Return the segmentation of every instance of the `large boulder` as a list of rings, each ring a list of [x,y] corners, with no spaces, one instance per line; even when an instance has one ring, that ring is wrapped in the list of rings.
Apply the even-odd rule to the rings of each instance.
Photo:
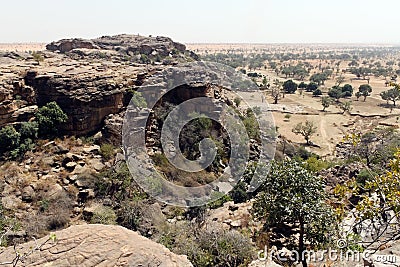
[[[165,247],[121,226],[109,225],[96,225],[78,225],[56,232],[56,242],[49,241],[24,259],[24,263],[19,262],[19,266],[127,266],[131,266],[186,267],[192,266],[185,256],[177,255],[171,252]],[[15,248],[21,255],[28,254],[30,250],[45,243],[48,237],[44,237],[35,242],[33,241],[20,245]],[[7,247],[0,255],[0,263],[12,261],[16,255],[13,247]]]

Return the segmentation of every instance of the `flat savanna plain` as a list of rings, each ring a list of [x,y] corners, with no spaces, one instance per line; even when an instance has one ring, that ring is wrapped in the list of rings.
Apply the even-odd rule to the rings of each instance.
[[[260,85],[264,76],[271,85],[276,78],[282,82],[291,79],[298,84],[302,82],[309,83],[311,75],[321,72],[325,69],[332,69],[333,72],[319,89],[323,92],[321,96],[315,96],[310,92],[304,91],[301,95],[298,89],[295,94],[286,94],[275,105],[268,89],[264,91],[269,107],[273,114],[279,134],[286,139],[300,144],[304,143],[304,139],[292,132],[292,128],[298,123],[308,120],[314,122],[317,127],[317,132],[310,140],[316,145],[309,148],[321,156],[333,156],[335,152],[335,147],[347,133],[364,133],[379,126],[388,126],[399,127],[399,121],[400,109],[391,105],[381,98],[380,93],[389,89],[388,82],[396,82],[400,67],[400,51],[396,45],[336,44],[189,44],[187,48],[204,57],[220,54],[240,54],[245,59],[268,53],[271,59],[263,61],[261,67],[249,69],[249,65],[243,64],[236,69],[244,69],[248,72],[254,72],[262,75],[255,80]],[[354,94],[350,97],[342,98],[337,102],[333,101],[326,111],[322,111],[321,97],[327,96],[329,89],[336,84],[339,77],[343,79],[341,86],[348,83],[354,87]],[[366,68],[370,67],[386,69],[388,73],[379,76],[370,74],[365,77],[358,77],[348,71],[353,64],[357,68]],[[288,66],[295,66],[299,64],[307,66],[309,72],[303,79],[284,75],[280,70]],[[368,83],[368,78],[373,91],[364,101],[362,96],[358,99],[354,96],[360,85]],[[253,95],[246,99],[250,106],[262,106],[262,98]],[[352,111],[344,113],[339,107],[340,103],[351,101]],[[348,57],[338,59],[338,55],[348,55]],[[276,68],[271,67],[271,62],[276,63]]]

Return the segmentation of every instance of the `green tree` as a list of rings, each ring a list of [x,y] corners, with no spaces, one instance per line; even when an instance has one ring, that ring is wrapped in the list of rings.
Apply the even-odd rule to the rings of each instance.
[[[292,94],[296,91],[298,86],[297,83],[296,83],[292,80],[288,80],[283,83],[283,89],[284,89],[286,93]]]
[[[344,93],[344,97],[351,97],[353,93],[353,89],[352,85],[348,84],[345,84],[342,88],[342,92]]]
[[[333,87],[328,91],[328,95],[336,100],[336,102],[338,102],[340,98],[344,97],[345,95],[340,87],[335,86]]]
[[[314,82],[312,82],[308,84],[306,88],[307,93],[308,92],[312,92],[316,90],[317,88],[318,90],[318,84]]]
[[[369,96],[372,91],[372,87],[368,84],[364,84],[359,86],[359,91],[364,98],[364,102],[366,101],[366,97]]]
[[[395,87],[388,90],[380,93],[380,95],[382,99],[388,101],[392,101],[394,107],[395,105],[396,107],[396,101],[400,100],[400,85],[396,85],[395,83]]]
[[[327,73],[317,73],[313,74],[310,78],[310,81],[317,83],[319,85],[323,85],[328,78],[328,77]]]
[[[332,208],[326,204],[327,198],[324,190],[325,186],[322,178],[315,176],[304,168],[297,162],[293,160],[286,160],[282,162],[273,162],[259,193],[256,197],[253,207],[253,213],[256,218],[265,220],[266,227],[282,224],[294,225],[291,227],[299,229],[296,244],[302,265],[307,267],[306,257],[301,257],[306,249],[305,243],[308,242],[313,247],[319,247],[329,243],[334,238],[335,228],[335,217]]]
[[[310,143],[310,137],[314,134],[316,133],[317,128],[313,122],[306,120],[304,124],[300,122],[292,129],[292,132],[298,135],[302,135],[305,139],[308,146]]]
[[[343,115],[346,112],[350,112],[352,108],[352,104],[351,101],[345,101],[345,102],[340,104],[339,107],[339,108],[343,110]]]
[[[323,111],[327,110],[325,109],[329,107],[331,103],[331,99],[329,97],[325,96],[321,98],[321,102],[323,107]]]
[[[301,82],[298,86],[299,89],[303,89],[307,88],[307,84],[303,82]]]
[[[337,76],[336,83],[336,84],[334,85],[339,86],[344,82],[345,79],[341,74],[338,78]]]
[[[318,88],[317,89],[313,91],[313,96],[318,96],[322,95],[322,91]]]
[[[58,105],[56,102],[49,102],[38,110],[35,115],[37,121],[39,126],[39,134],[43,136],[48,136],[57,134],[59,125],[67,121],[68,117]]]
[[[266,76],[264,76],[262,80],[262,83],[263,87],[267,87],[268,83],[268,80]]]

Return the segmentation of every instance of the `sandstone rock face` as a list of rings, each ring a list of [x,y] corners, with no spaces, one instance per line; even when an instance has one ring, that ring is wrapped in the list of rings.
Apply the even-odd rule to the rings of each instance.
[[[98,47],[94,45],[92,41],[81,39],[76,38],[72,39],[63,39],[59,41],[53,42],[47,45],[46,44],[46,49],[52,51],[57,51],[57,50],[63,53],[67,52],[73,49],[80,48],[93,49],[97,49]]]
[[[29,72],[29,78],[25,79],[27,84],[35,87],[37,103],[40,106],[52,101],[56,101],[61,108],[68,114],[69,122],[64,125],[64,130],[71,134],[85,134],[100,128],[105,117],[110,114],[119,112],[123,105],[123,89],[111,81],[114,77],[105,75],[103,76],[92,75],[75,77],[67,75],[60,77],[56,75],[38,75],[33,77]]]
[[[123,112],[119,114],[111,114],[105,118],[105,124],[102,130],[102,138],[108,142],[109,142],[116,145],[120,145],[122,142],[122,130],[123,120],[125,113],[126,112]]]
[[[148,55],[152,54],[158,54],[165,57],[175,50],[182,52],[186,51],[186,46],[180,43],[175,42],[171,39],[167,37],[163,37],[159,36],[155,37],[145,37],[137,35],[133,35],[121,34],[123,35],[109,36],[104,36],[93,40],[75,39],[65,39],[51,43],[46,46],[46,49],[50,51],[60,51],[61,53],[65,53],[75,49],[92,49],[113,50],[128,53],[130,52]]]
[[[188,267],[192,265],[185,256],[176,255],[163,246],[147,239],[134,232],[120,226],[102,225],[76,225],[60,231],[56,232],[57,242],[50,241],[27,257],[23,264],[21,262],[18,266],[120,266],[131,266]],[[12,261],[15,256],[13,247],[9,247],[0,254],[0,262],[5,262]],[[32,241],[21,245],[16,248],[20,253],[29,252],[29,247],[36,247],[35,241]],[[49,237],[45,237],[36,241],[41,246]]]
[[[33,115],[36,109],[35,102],[34,92],[33,88],[24,84],[22,79],[12,70],[3,67],[3,61],[5,56],[8,56],[8,54],[2,56],[0,53],[0,126],[2,126],[13,123],[21,121],[26,121],[30,119]],[[7,63],[7,59],[5,66],[11,63],[9,62]]]

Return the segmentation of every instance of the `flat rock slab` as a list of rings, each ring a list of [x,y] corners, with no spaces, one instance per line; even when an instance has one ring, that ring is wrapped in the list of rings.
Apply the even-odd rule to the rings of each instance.
[[[187,260],[186,256],[176,255],[160,244],[154,242],[134,232],[120,226],[91,224],[93,225],[76,225],[60,231],[55,232],[57,240],[54,244],[51,240],[39,250],[35,250],[25,261],[16,266],[116,266],[179,267],[194,266]],[[11,261],[15,258],[15,253],[13,247],[7,247],[0,255],[0,263]],[[35,242],[33,241],[15,247],[21,253],[29,252],[30,247],[35,247]],[[49,237],[45,237],[37,240],[37,244],[43,244]]]

